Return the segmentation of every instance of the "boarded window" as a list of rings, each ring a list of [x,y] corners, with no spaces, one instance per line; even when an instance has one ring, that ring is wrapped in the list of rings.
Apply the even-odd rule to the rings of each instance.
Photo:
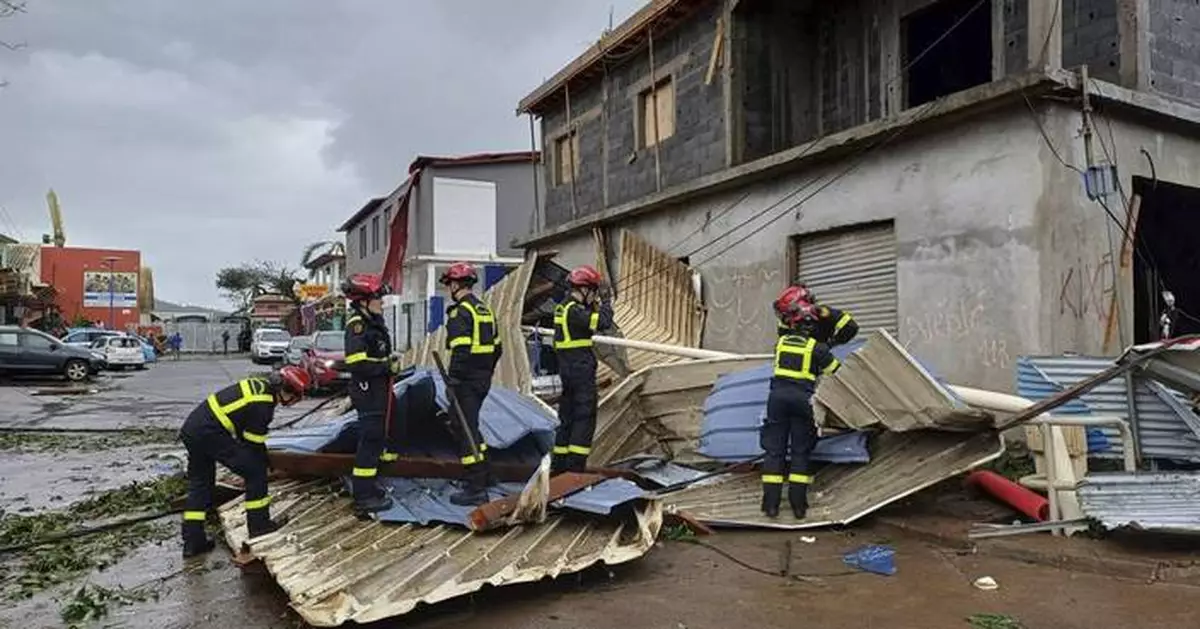
[[[661,141],[673,136],[675,131],[675,91],[673,81],[669,77],[659,81],[655,86],[642,92],[639,96],[640,128],[638,134],[641,147],[653,147]]]
[[[580,164],[579,149],[579,138],[577,132],[572,131],[555,140],[554,152],[555,160],[555,185],[560,185],[572,182],[578,176]]]

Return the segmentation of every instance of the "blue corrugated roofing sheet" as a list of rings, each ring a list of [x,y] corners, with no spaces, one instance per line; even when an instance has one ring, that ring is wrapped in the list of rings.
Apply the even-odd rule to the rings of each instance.
[[[566,496],[554,504],[567,508],[598,515],[608,515],[618,506],[644,497],[645,493],[638,485],[628,480],[619,478],[611,478]]]
[[[553,433],[558,424],[557,419],[546,408],[510,389],[493,386],[484,402],[480,415],[480,426],[485,442],[493,449],[504,450],[531,436],[537,443],[539,453],[544,453],[552,445]],[[429,417],[406,417],[404,411],[410,389],[418,390],[432,383],[435,388],[437,405],[448,413],[449,406],[440,376],[431,370],[418,370],[410,377],[397,383],[394,388],[400,421],[407,423],[406,432],[421,436],[402,444],[402,453],[452,454],[453,444],[441,439],[432,439],[438,431],[429,431],[430,425],[414,425],[420,422],[439,421]],[[337,419],[308,426],[294,428],[271,434],[268,440],[268,448],[303,452],[333,451],[330,447],[346,437],[344,431],[356,428],[356,413],[352,411]]]
[[[1081,509],[1085,515],[1098,521],[1107,529],[1131,527],[1143,530],[1200,533],[1200,476],[1193,472],[1170,472],[1162,473],[1140,472],[1090,474],[1083,480],[1077,491]]]
[[[639,477],[665,487],[689,482],[705,475],[706,472],[674,463],[655,456],[645,455],[628,459],[609,465],[609,467],[628,469],[637,473]]]
[[[1154,382],[1135,377],[1135,398],[1136,416],[1132,423],[1143,458],[1200,461],[1200,439],[1188,424],[1200,422],[1186,405],[1178,403],[1184,399],[1180,393]],[[1022,357],[1018,358],[1017,381],[1019,395],[1034,401],[1039,401],[1088,378],[1112,366],[1113,360],[1109,358],[1081,356],[1053,356],[1049,357]],[[1115,378],[1099,385],[1056,413],[1092,414],[1118,417],[1129,420],[1128,395],[1124,378]],[[1103,433],[1111,447],[1100,455],[1121,457],[1122,452],[1121,440],[1115,429],[1102,428]],[[1094,440],[1089,436],[1089,451]],[[1184,413],[1193,414],[1185,419]]]
[[[460,483],[443,479],[382,478],[378,482],[389,494],[394,502],[392,508],[377,514],[379,521],[394,523],[414,523],[424,525],[440,523],[468,526],[470,514],[476,507],[455,505],[449,501],[449,496],[462,488]],[[503,483],[489,490],[489,496],[492,500],[520,493],[523,486],[519,483]]]
[[[759,429],[765,416],[772,366],[768,364],[728,374],[718,378],[704,404],[704,416],[697,451],[701,455],[720,460],[735,461],[752,459],[762,453],[759,441]],[[864,463],[869,461],[865,434],[848,433],[819,439],[812,455],[813,460],[835,463]],[[834,348],[834,353],[841,359],[861,346],[861,341]]]

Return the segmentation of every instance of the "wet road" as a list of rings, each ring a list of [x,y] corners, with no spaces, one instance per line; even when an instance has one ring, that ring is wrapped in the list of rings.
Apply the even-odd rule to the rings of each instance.
[[[1005,614],[1020,620],[1021,625],[983,625],[1009,628],[1191,627],[1195,588],[1081,574],[997,558],[956,554],[889,531],[879,533],[866,522],[845,532],[816,531],[816,544],[804,544],[796,533],[724,532],[707,540],[746,563],[768,572],[778,569],[781,545],[790,539],[794,544],[793,570],[814,574],[844,572],[839,554],[864,543],[885,542],[897,548],[898,573],[891,577],[859,574],[826,578],[819,582],[796,582],[745,568],[708,549],[679,542],[662,542],[641,561],[611,569],[601,568],[550,582],[491,589],[375,626],[423,629],[582,628],[633,628],[690,629],[752,626],[764,628],[825,627],[965,628],[974,614]],[[66,626],[59,613],[74,601],[82,586],[123,587],[150,594],[128,605],[85,598],[85,603],[108,608],[104,618],[81,627],[293,629],[304,626],[288,608],[285,596],[266,574],[245,574],[231,565],[228,551],[221,547],[200,564],[183,565],[175,521],[167,518],[162,541],[144,541],[117,563],[23,600],[0,600],[0,628],[35,629]],[[89,395],[34,395],[36,385],[0,385],[0,426],[95,428],[132,427],[176,428],[186,413],[208,393],[258,369],[244,360],[164,362],[144,372],[100,380]],[[75,500],[169,471],[180,444],[159,434],[159,440],[148,439],[134,446],[77,436],[0,441],[0,509],[24,514],[61,509]],[[974,578],[994,576],[1001,588],[989,593],[972,587]],[[287,421],[318,402],[307,401],[297,409],[281,409],[277,422]]]

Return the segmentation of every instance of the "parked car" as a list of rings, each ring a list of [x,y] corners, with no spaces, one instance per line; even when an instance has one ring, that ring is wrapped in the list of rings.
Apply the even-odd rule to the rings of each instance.
[[[98,339],[109,336],[118,336],[124,334],[120,331],[97,328],[71,328],[63,338],[62,342],[67,345],[78,347],[82,349],[89,348]]]
[[[45,375],[62,375],[72,382],[81,381],[98,372],[103,366],[104,356],[88,349],[66,344],[61,340],[37,330],[12,326],[0,326],[0,371],[12,374]]]
[[[312,347],[306,351],[301,366],[309,372],[313,385],[314,390],[332,388],[345,385],[349,378],[349,373],[344,370],[345,351],[343,333],[336,331],[321,331],[313,335]]]
[[[140,370],[145,368],[145,357],[141,341],[135,337],[126,335],[107,336],[97,339],[91,347],[92,351],[105,355],[105,368],[112,369],[124,369],[128,367],[133,367]]]
[[[256,364],[269,363],[282,360],[290,343],[291,337],[289,333],[284,330],[271,328],[260,328],[254,332],[251,344],[251,360]]]
[[[301,365],[306,350],[312,348],[312,338],[308,336],[298,336],[292,338],[285,353],[283,361],[285,365],[293,365],[297,366]]]
[[[153,343],[147,338],[137,335],[129,335],[138,340],[141,345],[145,363],[156,363],[158,354]]]

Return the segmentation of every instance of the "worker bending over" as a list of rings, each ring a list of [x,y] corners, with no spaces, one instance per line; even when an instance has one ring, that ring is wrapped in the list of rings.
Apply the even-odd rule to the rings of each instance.
[[[351,376],[348,391],[351,402],[357,414],[359,435],[352,473],[352,490],[355,509],[360,515],[387,510],[392,506],[392,500],[376,482],[380,460],[389,461],[397,459],[396,453],[386,451],[386,435],[394,404],[393,377],[399,370],[399,360],[393,356],[390,335],[382,315],[382,298],[391,291],[378,274],[355,274],[342,283],[342,294],[349,300],[351,312],[345,330],[345,365]]]
[[[599,327],[611,327],[613,314],[610,301],[600,293],[601,277],[594,267],[585,265],[573,269],[568,276],[570,291],[566,299],[556,306],[554,313],[554,348],[556,353],[562,391],[558,407],[559,422],[553,452],[552,473],[585,470],[595,429],[597,408],[597,358],[593,351],[593,336]]]
[[[187,559],[213,550],[214,542],[207,537],[204,526],[208,511],[212,509],[216,475],[215,463],[220,463],[243,479],[245,488],[245,508],[249,538],[254,538],[276,531],[279,525],[269,517],[267,434],[277,404],[291,405],[299,401],[310,385],[309,373],[295,366],[285,366],[277,372],[261,377],[246,378],[211,395],[188,415],[180,431],[180,437],[187,451],[188,490],[182,524],[183,556]]]
[[[774,305],[778,318],[789,332],[779,337],[776,345],[766,418],[761,430],[761,446],[765,452],[761,478],[763,485],[762,511],[769,517],[778,517],[784,481],[788,482],[790,503],[796,519],[804,519],[808,508],[807,493],[811,480],[809,459],[816,442],[817,434],[811,402],[819,375],[832,374],[840,365],[826,344],[817,341],[812,335],[819,321],[814,306],[800,298],[801,292],[797,287],[789,287],[780,294]],[[790,442],[790,467],[787,457]]]
[[[844,345],[855,337],[859,328],[857,323],[849,313],[830,306],[819,304],[815,295],[805,284],[797,282],[792,284],[789,288],[799,289],[798,297],[803,301],[814,306],[817,319],[811,338],[830,346]],[[778,328],[779,337],[786,334],[790,331],[785,324],[780,322]]]
[[[502,347],[496,319],[492,310],[472,292],[478,280],[475,268],[468,263],[460,262],[450,266],[440,279],[454,303],[447,309],[446,348],[451,351],[447,385],[453,389],[470,434],[459,434],[461,460],[466,468],[466,488],[450,496],[451,503],[462,506],[483,504],[489,500],[487,489],[494,484],[487,455],[487,446],[479,429],[480,411],[489,392],[494,370],[502,355]]]

